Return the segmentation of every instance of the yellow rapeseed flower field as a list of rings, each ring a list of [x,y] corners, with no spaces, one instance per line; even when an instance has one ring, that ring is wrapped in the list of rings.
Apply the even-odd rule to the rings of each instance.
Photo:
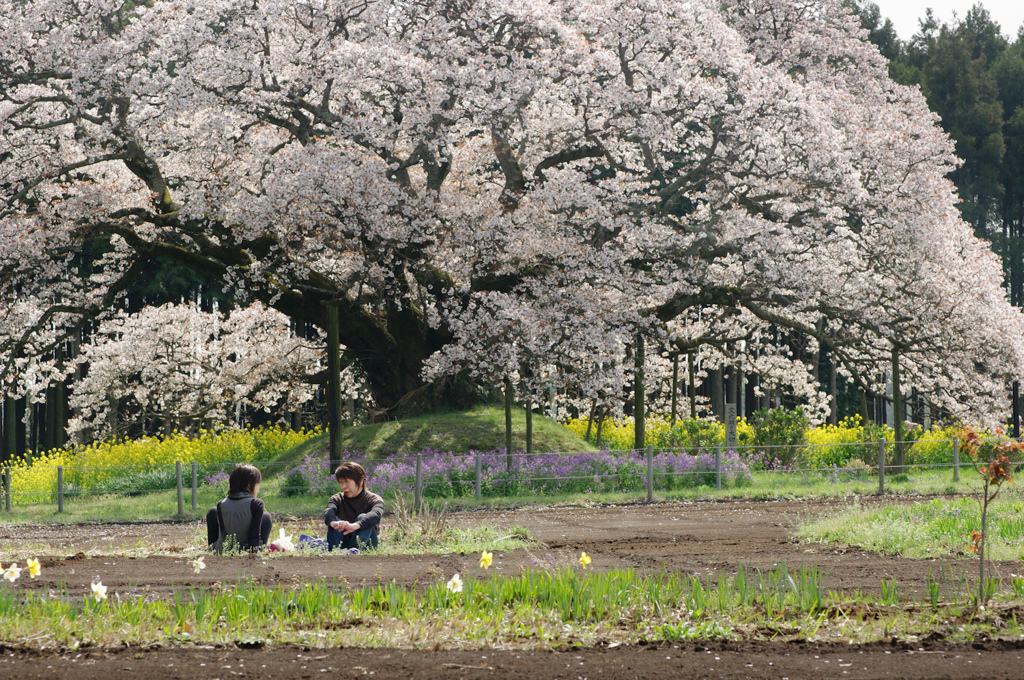
[[[57,449],[32,456],[31,460],[21,459],[11,463],[11,492],[15,497],[28,495],[29,503],[36,494],[48,495],[56,492],[56,469],[63,465],[65,482],[83,490],[91,490],[105,482],[132,474],[162,470],[174,470],[176,460],[189,467],[195,461],[205,470],[241,462],[259,462],[272,460],[285,451],[318,434],[320,430],[296,431],[271,427],[218,432],[201,431],[197,437],[191,437],[176,432],[171,435],[117,442],[98,442],[87,446],[67,449]]]
[[[645,440],[656,449],[668,449],[701,445],[707,442],[693,442],[688,431],[686,419],[677,420],[673,428],[669,418],[657,415],[647,417],[645,424]],[[613,450],[630,450],[634,445],[635,422],[632,417],[626,417],[621,420],[605,418],[601,430],[601,447]],[[742,446],[753,438],[754,429],[745,419],[739,418],[737,422],[737,442]],[[702,430],[713,432],[716,441],[725,444],[725,427],[720,422],[699,421]],[[564,423],[565,427],[582,439],[586,437],[587,425],[587,417],[577,419],[571,418]],[[596,442],[597,430],[597,422],[592,422],[590,430],[590,442]]]

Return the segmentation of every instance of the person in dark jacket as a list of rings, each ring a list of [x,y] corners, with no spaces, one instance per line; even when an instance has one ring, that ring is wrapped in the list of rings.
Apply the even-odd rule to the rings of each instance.
[[[335,476],[341,491],[330,498],[324,514],[324,520],[327,526],[327,542],[329,551],[339,547],[346,550],[354,548],[375,548],[378,544],[378,532],[377,527],[384,513],[384,502],[380,496],[366,489],[366,472],[360,464],[353,462],[344,462],[336,469]]]
[[[244,550],[256,550],[266,545],[270,536],[272,525],[272,516],[265,511],[264,500],[257,498],[262,475],[255,466],[248,464],[238,464],[229,475],[229,495],[207,512],[208,543],[211,550],[221,555],[226,541]]]

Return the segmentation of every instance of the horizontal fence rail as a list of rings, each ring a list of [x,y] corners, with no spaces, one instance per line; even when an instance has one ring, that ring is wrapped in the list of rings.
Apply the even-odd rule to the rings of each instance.
[[[409,496],[417,508],[430,499],[525,497],[559,494],[600,493],[645,494],[649,503],[661,494],[688,489],[770,488],[793,482],[877,484],[878,492],[884,492],[888,484],[925,471],[951,475],[952,482],[960,482],[964,462],[973,470],[987,461],[961,460],[959,440],[930,440],[924,448],[906,442],[902,465],[897,460],[893,442],[846,442],[812,445],[740,446],[727,450],[721,445],[695,447],[587,452],[507,453],[503,450],[459,454],[431,451],[414,454],[394,454],[355,459],[367,468],[369,489],[386,496]],[[227,477],[235,462],[216,465],[177,461],[171,465],[79,465],[0,467],[4,511],[20,505],[56,503],[58,512],[64,512],[65,500],[90,496],[127,497],[175,491],[176,516],[185,516],[185,493],[189,494],[191,512],[197,512],[200,494],[223,496],[227,491]],[[300,464],[252,461],[266,477],[279,479],[272,492],[281,496],[330,496],[339,490],[327,463],[326,453],[308,455]]]

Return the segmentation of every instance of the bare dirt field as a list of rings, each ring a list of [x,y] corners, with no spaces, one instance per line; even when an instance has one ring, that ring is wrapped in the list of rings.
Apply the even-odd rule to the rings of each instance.
[[[35,657],[19,652],[5,652],[0,659],[1,678],[101,680],[122,677],[156,679],[211,680],[300,678],[430,680],[516,679],[520,678],[572,680],[593,679],[623,680],[636,678],[782,680],[864,679],[869,678],[959,680],[976,678],[1018,680],[1022,677],[1022,649],[1006,643],[979,643],[975,646],[923,646],[910,649],[879,644],[853,647],[832,645],[751,643],[688,644],[551,651],[431,651],[346,649],[310,650],[282,647],[255,650],[178,648],[81,652],[62,656]]]
[[[490,678],[503,676],[545,678],[708,677],[731,678],[1024,678],[1023,651],[1017,642],[986,641],[964,646],[935,641],[915,647],[902,642],[859,647],[765,642],[724,642],[550,652],[503,651],[305,650],[283,646],[252,650],[183,647],[148,650],[102,650],[41,657],[15,649],[6,650],[0,658],[0,678],[98,678],[130,672],[154,679],[262,677]],[[498,527],[525,527],[543,546],[495,555],[494,569],[500,574],[543,563],[572,565],[582,550],[592,555],[594,569],[637,568],[700,575],[733,571],[741,564],[752,567],[816,565],[829,574],[824,587],[831,590],[878,592],[882,578],[898,580],[904,592],[922,593],[929,568],[935,573],[948,563],[958,572],[977,567],[971,560],[913,560],[870,554],[856,548],[800,543],[790,535],[795,523],[835,507],[836,501],[727,501],[583,508],[547,507],[451,514],[450,523],[461,525],[486,523]],[[142,587],[161,592],[250,578],[268,585],[342,579],[353,585],[393,579],[405,584],[430,582],[455,572],[474,573],[479,556],[454,554],[407,556],[282,556],[206,557],[207,569],[197,576],[188,565],[192,555],[135,556],[140,545],[158,545],[171,552],[197,547],[204,537],[195,524],[137,524],[133,525],[0,525],[0,556],[8,556],[20,545],[40,546],[44,574],[24,587],[46,588],[63,582],[69,590],[85,592],[96,576],[113,592]],[[310,531],[313,523],[283,523],[289,532]],[[1017,565],[1001,564],[995,568],[1007,574]]]

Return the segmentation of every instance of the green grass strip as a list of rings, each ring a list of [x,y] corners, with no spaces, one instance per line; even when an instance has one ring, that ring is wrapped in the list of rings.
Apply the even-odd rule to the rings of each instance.
[[[278,644],[416,647],[481,647],[497,645],[536,647],[690,639],[741,638],[840,639],[855,643],[884,638],[896,631],[909,638],[936,630],[952,639],[967,639],[978,633],[1020,635],[1014,614],[1024,597],[1024,579],[1014,578],[1011,589],[992,584],[996,597],[986,610],[974,610],[967,589],[950,603],[950,591],[939,583],[930,609],[897,588],[884,589],[883,601],[855,595],[854,599],[823,589],[828,576],[812,566],[790,570],[781,565],[767,572],[742,568],[734,575],[721,574],[704,580],[678,573],[619,570],[596,573],[577,568],[527,570],[517,576],[467,577],[458,585],[444,578],[409,588],[392,581],[366,587],[350,587],[343,582],[267,587],[248,581],[209,590],[187,589],[156,598],[143,588],[109,593],[107,600],[96,601],[91,592],[74,594],[63,588],[42,592],[24,591],[15,586],[0,587],[0,641],[38,649],[71,649],[85,646],[172,644]]]
[[[184,516],[178,516],[176,494],[173,490],[155,491],[135,496],[111,495],[80,495],[66,497],[64,513],[58,513],[54,499],[39,503],[17,502],[9,512],[0,513],[0,522],[20,523],[55,522],[125,522],[178,519],[203,519],[208,509],[224,496],[225,489],[201,485],[198,490],[197,510],[192,512],[190,488],[184,488]],[[709,486],[654,492],[657,500],[736,499],[772,500],[779,499],[805,499],[868,495],[877,493],[877,479],[848,478],[809,473],[754,472],[752,486],[717,490]],[[443,499],[426,498],[433,504],[444,502],[449,510],[520,507],[537,504],[587,506],[645,501],[645,491],[621,491],[586,493],[536,495],[485,498],[478,502],[470,497]],[[911,472],[904,481],[890,482],[887,491],[901,495],[976,494],[980,485],[976,477],[962,474],[959,482],[953,484],[950,471],[923,470]],[[302,518],[322,517],[328,495],[280,496],[280,489],[285,480],[279,477],[266,479],[261,487],[261,495],[272,513]],[[385,500],[391,507],[395,499],[389,498]]]
[[[967,549],[972,531],[979,531],[981,527],[981,509],[977,498],[963,497],[954,499],[943,498],[891,504],[880,507],[865,507],[856,501],[836,513],[809,522],[798,529],[797,535],[807,540],[855,545],[870,551],[913,558],[924,558],[950,555],[971,556]],[[998,560],[1024,560],[1024,502],[1018,492],[1002,495],[989,509],[989,538],[986,549],[988,558]]]

